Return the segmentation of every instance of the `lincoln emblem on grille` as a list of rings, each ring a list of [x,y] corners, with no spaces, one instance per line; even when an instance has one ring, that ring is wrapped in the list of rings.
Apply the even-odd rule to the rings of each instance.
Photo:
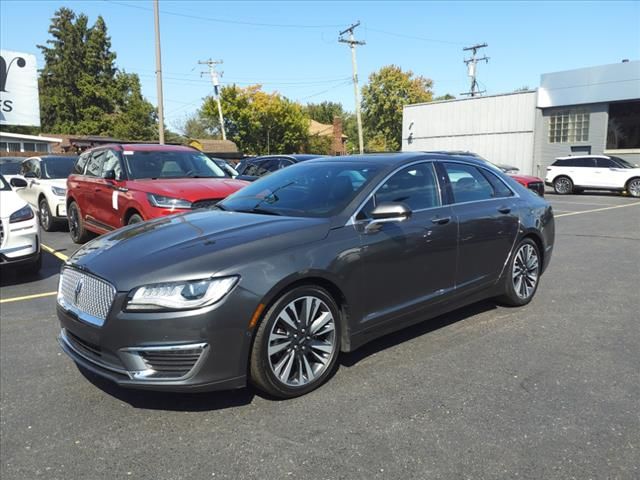
[[[77,306],[78,304],[79,298],[83,285],[83,278],[79,279],[76,285],[74,293],[74,302]]]

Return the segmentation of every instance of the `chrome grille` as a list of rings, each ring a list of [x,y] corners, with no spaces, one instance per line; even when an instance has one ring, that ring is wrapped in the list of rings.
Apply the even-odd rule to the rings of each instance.
[[[223,199],[205,199],[207,200],[203,200],[197,201],[192,203],[192,209],[209,208],[210,208],[214,207],[217,203],[221,201]]]
[[[60,277],[58,295],[58,301],[64,309],[73,311],[78,314],[79,318],[95,325],[100,326],[103,324],[107,317],[115,296],[115,290],[113,286],[103,280],[75,269],[70,268],[66,268],[62,270]]]

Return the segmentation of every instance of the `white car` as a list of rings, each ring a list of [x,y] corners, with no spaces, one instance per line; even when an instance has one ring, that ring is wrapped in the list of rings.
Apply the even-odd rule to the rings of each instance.
[[[14,267],[20,267],[28,273],[35,273],[41,269],[40,228],[36,215],[32,207],[18,196],[0,174],[0,266],[8,265]],[[19,178],[14,178],[11,183],[16,187],[25,186],[26,181]]]
[[[75,163],[76,157],[64,156],[44,156],[28,158],[22,162],[20,173],[27,182],[27,187],[15,189],[19,195],[39,212],[40,224],[45,231],[51,231],[59,224],[66,223],[66,181]]]
[[[587,155],[581,156],[558,157],[547,169],[545,181],[547,185],[552,186],[557,194],[580,193],[585,190],[598,190],[627,191],[631,197],[640,197],[640,167],[618,157],[601,155]]]

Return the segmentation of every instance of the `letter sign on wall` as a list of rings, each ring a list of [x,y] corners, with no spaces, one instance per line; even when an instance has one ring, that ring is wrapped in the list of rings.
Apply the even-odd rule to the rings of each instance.
[[[36,59],[34,55],[4,50],[0,50],[0,125],[11,125],[40,126],[40,119],[38,85]]]

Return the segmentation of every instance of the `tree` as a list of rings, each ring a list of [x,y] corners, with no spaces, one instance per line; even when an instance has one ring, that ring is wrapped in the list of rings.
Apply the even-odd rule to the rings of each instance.
[[[404,72],[396,65],[388,65],[369,75],[369,83],[362,88],[362,103],[363,123],[368,138],[375,139],[375,143],[367,144],[376,150],[394,151],[400,149],[401,143],[402,113],[403,106],[414,103],[427,102],[432,100],[432,81],[421,76],[414,77],[413,71]]]
[[[305,115],[300,104],[291,101],[277,93],[262,92],[260,84],[243,88],[233,85],[221,88],[221,99],[227,137],[235,142],[241,151],[251,154],[280,153],[293,153],[303,151],[308,144],[309,119]],[[200,110],[200,114],[206,125],[212,125],[212,133],[220,131],[216,101],[208,96]]]
[[[317,104],[309,103],[304,107],[304,112],[311,119],[324,124],[332,124],[335,117],[341,117],[344,121],[345,112],[341,103],[325,101]]]
[[[442,101],[455,99],[456,97],[448,93],[447,93],[444,95],[433,98],[433,101]]]
[[[149,140],[157,138],[156,116],[154,107],[142,96],[139,77],[118,71],[115,65],[116,53],[111,51],[111,41],[103,18],[99,16],[92,28],[88,28],[88,19],[84,14],[77,15],[71,10],[64,7],[55,12],[49,31],[51,37],[45,46],[38,46],[42,51],[45,63],[40,76],[41,117],[42,131],[54,133],[71,134],[105,135],[134,140]]]

